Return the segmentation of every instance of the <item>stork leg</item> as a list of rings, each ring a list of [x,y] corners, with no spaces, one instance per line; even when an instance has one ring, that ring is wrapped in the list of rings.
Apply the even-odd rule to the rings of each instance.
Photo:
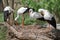
[[[50,24],[48,24],[48,28],[50,31]]]
[[[47,30],[43,31],[47,33],[51,30],[49,22],[46,29]]]
[[[51,29],[49,22],[46,30],[46,32],[49,32]]]
[[[19,18],[19,14],[17,14],[17,18],[16,16],[14,23],[17,27],[18,24],[17,19]]]
[[[22,29],[24,26],[24,14],[22,14]]]

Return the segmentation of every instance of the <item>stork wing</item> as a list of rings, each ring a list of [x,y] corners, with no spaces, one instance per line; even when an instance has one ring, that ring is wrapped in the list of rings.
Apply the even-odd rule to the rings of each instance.
[[[23,13],[29,8],[20,7],[22,8],[18,9],[17,13]]]
[[[43,16],[37,12],[34,12],[34,17],[37,18],[41,18]]]

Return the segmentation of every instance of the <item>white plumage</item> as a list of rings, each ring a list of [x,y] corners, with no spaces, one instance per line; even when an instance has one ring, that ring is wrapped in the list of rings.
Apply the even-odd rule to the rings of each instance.
[[[6,6],[4,9],[4,11],[9,11],[10,14],[13,10],[14,11],[10,6]]]
[[[54,17],[48,10],[42,9],[38,9],[38,12],[42,14],[43,14],[44,20],[48,22],[50,24],[49,26],[49,28],[51,24],[56,30],[56,21]]]
[[[44,19],[49,20],[51,20],[53,16],[48,10],[42,9],[38,9],[39,14],[40,13],[43,12],[44,18]]]
[[[19,15],[17,13],[17,18],[16,16],[15,21],[19,18]]]
[[[42,15],[40,13],[32,11],[34,10],[32,9],[29,10],[30,16],[32,18],[36,18],[34,19],[41,18],[42,18]]]
[[[22,14],[29,8],[22,7],[18,9],[17,14]]]
[[[18,9],[17,12],[17,18],[16,16],[15,21],[20,17],[18,16],[22,14],[29,8],[22,7]]]
[[[25,13],[30,9],[26,7],[22,7],[18,9],[17,12],[17,17],[15,19],[16,22],[17,20],[21,14],[22,16],[22,29],[24,26],[24,13]]]

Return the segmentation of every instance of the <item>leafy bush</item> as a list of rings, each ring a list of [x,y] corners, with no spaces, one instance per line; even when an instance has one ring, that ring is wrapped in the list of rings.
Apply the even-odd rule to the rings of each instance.
[[[60,20],[60,0],[23,0],[21,1],[22,5],[26,6],[27,5],[29,7],[33,8],[37,11],[39,8],[43,8],[48,10],[52,13],[55,14]]]

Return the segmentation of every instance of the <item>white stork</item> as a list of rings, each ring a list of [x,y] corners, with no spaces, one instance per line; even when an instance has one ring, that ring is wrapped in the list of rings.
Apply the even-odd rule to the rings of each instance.
[[[19,17],[19,15],[22,15],[22,27],[24,27],[24,13],[25,13],[30,9],[26,7],[22,7],[18,9],[17,12],[17,17],[15,19],[16,22]]]
[[[14,11],[10,6],[6,6],[4,9],[4,21],[8,21],[9,15]]]
[[[49,28],[51,24],[56,30],[56,21],[54,17],[48,10],[42,9],[38,9],[38,12],[41,13],[44,18],[44,20],[48,22],[49,24]]]
[[[43,17],[40,13],[36,12],[35,13],[33,9],[29,9],[29,13],[31,18],[36,18],[34,19],[41,18]]]
[[[34,11],[33,9],[29,9],[29,12],[30,18],[40,20],[44,21],[44,20],[43,16],[39,13]]]

